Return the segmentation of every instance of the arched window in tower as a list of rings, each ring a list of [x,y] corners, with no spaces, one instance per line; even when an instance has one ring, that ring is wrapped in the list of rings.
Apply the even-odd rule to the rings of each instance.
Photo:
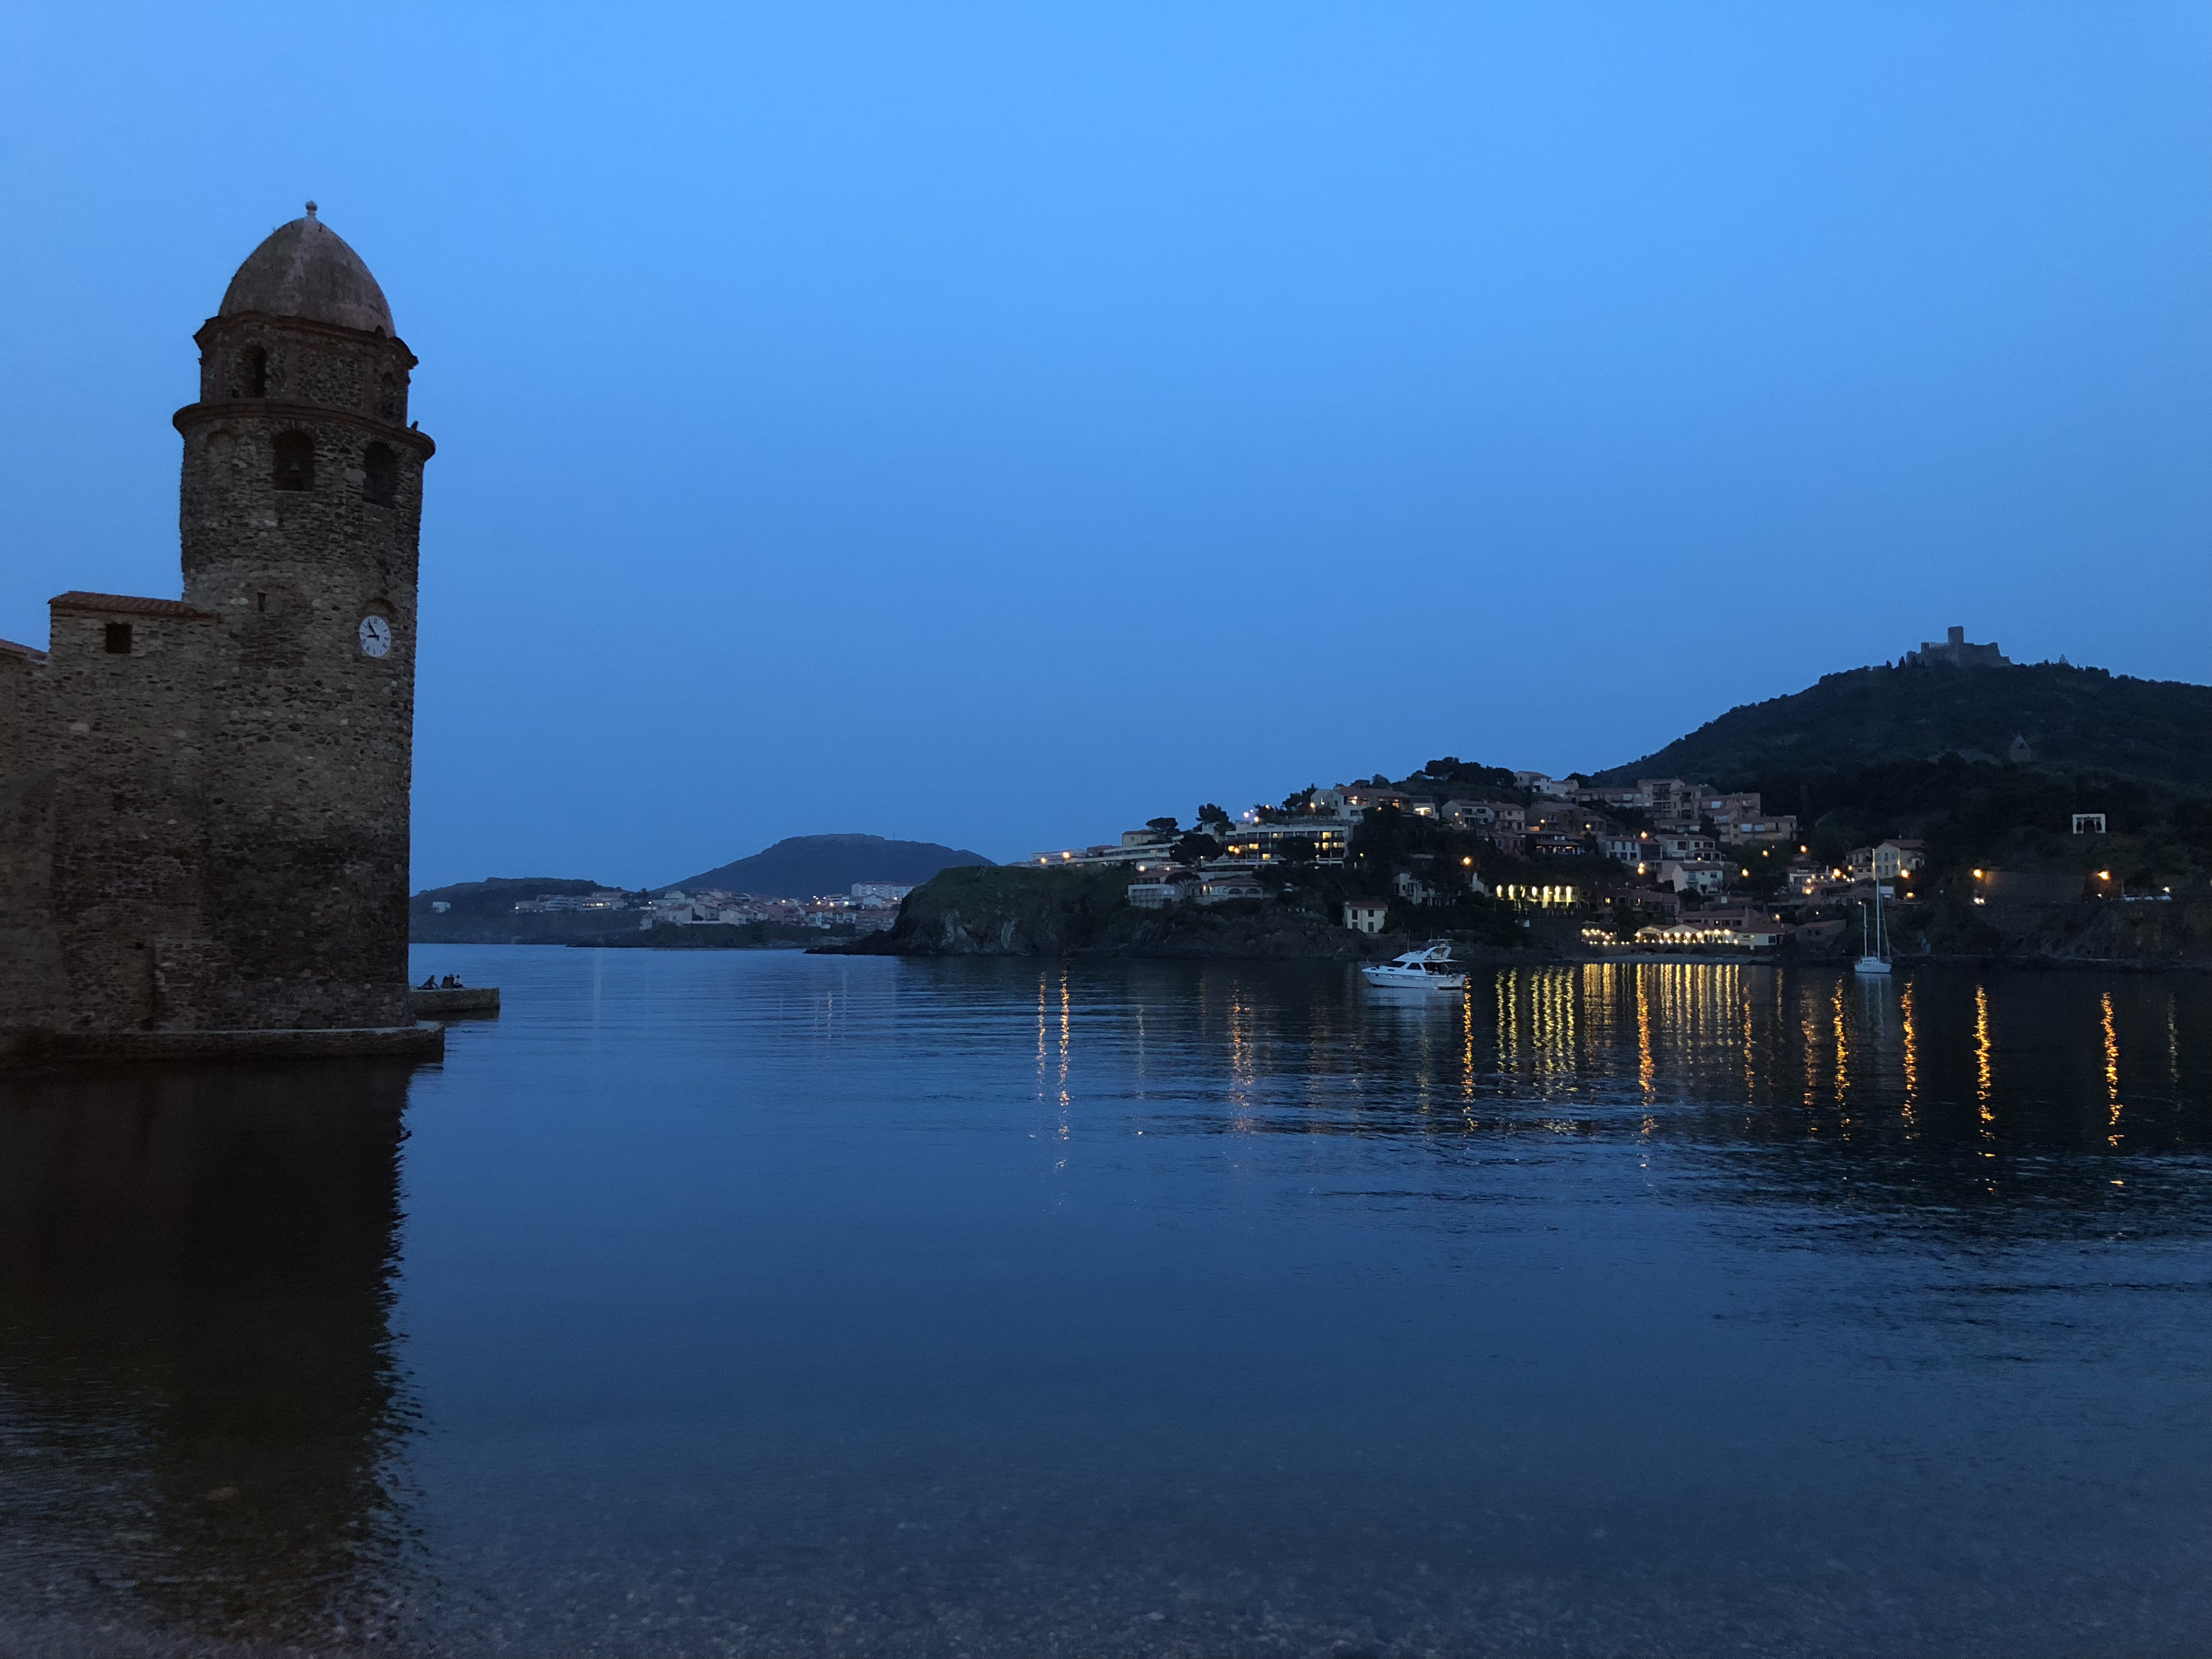
[[[268,357],[265,349],[258,343],[247,345],[240,356],[238,394],[251,398],[262,398],[267,395]]]
[[[396,501],[398,480],[398,453],[390,447],[380,442],[372,442],[366,448],[362,495],[364,502],[381,507],[392,507]]]
[[[279,490],[310,490],[313,484],[314,455],[313,437],[304,431],[290,430],[278,434],[274,443],[274,487]]]

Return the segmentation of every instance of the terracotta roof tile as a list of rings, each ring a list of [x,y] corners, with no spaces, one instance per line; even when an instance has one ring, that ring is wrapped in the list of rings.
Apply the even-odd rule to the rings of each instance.
[[[45,660],[47,655],[45,651],[21,643],[0,638],[0,651],[35,660]]]
[[[185,618],[211,618],[214,614],[176,600],[70,591],[49,600],[53,608]]]

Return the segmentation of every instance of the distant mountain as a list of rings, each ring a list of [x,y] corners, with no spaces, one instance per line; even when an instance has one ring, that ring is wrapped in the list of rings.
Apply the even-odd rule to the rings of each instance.
[[[2115,676],[2104,670],[2047,664],[1976,668],[1933,664],[1867,668],[1831,674],[1807,690],[1729,711],[1652,755],[1596,775],[1600,784],[1626,783],[1638,778],[1674,776],[1723,788],[1777,775],[1960,754],[1970,760],[2028,759],[2056,765],[2097,769],[2191,787],[2212,787],[2212,687]]]
[[[844,892],[858,882],[881,882],[917,886],[945,868],[957,866],[991,866],[994,861],[979,854],[933,843],[896,841],[865,833],[790,837],[757,854],[670,884],[657,890],[716,889],[770,896],[800,898]]]

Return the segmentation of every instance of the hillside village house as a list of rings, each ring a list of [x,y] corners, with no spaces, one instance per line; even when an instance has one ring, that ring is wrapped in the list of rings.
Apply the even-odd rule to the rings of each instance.
[[[1662,831],[1615,832],[1601,834],[1596,839],[1604,855],[1614,859],[1640,873],[1668,860],[1707,860],[1717,857],[1718,845],[1713,837],[1693,832]]]
[[[1196,890],[1196,881],[1186,872],[1164,867],[1141,876],[1126,888],[1126,898],[1133,907],[1157,910],[1188,899]]]
[[[1721,826],[1723,841],[1732,847],[1765,841],[1794,841],[1798,834],[1798,821],[1792,814],[1776,817],[1752,817]]]
[[[1516,784],[1542,798],[1565,800],[1572,798],[1575,787],[1569,780],[1556,780],[1543,773],[1535,771],[1515,771]]]
[[[1695,823],[1697,789],[1680,779],[1639,780],[1636,787],[1643,798],[1644,809],[1662,823]]]
[[[1568,803],[1541,803],[1532,809],[1528,823],[1531,830],[1541,830],[1583,836],[1618,827],[1611,817],[1590,807]]]
[[[1222,867],[1215,867],[1206,871],[1200,878],[1195,896],[1200,904],[1213,904],[1239,900],[1254,900],[1267,897],[1267,890],[1248,870]]]
[[[1322,863],[1340,864],[1347,852],[1354,820],[1346,818],[1318,817],[1238,824],[1223,837],[1224,850],[1231,857],[1253,858],[1266,861],[1279,860],[1297,854]]]
[[[1918,839],[1893,838],[1874,847],[1853,848],[1848,855],[1849,868],[1855,878],[1861,879],[1889,880],[1922,870],[1926,863],[1926,842]]]
[[[1701,817],[1712,822],[1722,841],[1732,845],[1769,839],[1790,840],[1796,837],[1799,825],[1795,816],[1770,814],[1763,811],[1759,793],[1747,793],[1700,796],[1698,803]]]
[[[613,911],[629,908],[631,896],[624,890],[600,889],[588,894],[544,894],[532,900],[517,902],[513,908],[516,913],[592,912]]]
[[[1680,893],[1694,891],[1705,896],[1719,892],[1725,886],[1729,866],[1717,860],[1709,860],[1682,859],[1663,860],[1656,869],[1657,884]]]
[[[1596,839],[1601,854],[1632,868],[1656,860],[1658,854],[1650,831],[1609,831],[1600,834]]]
[[[1125,892],[1128,902],[1137,908],[1158,909],[1182,902],[1212,905],[1241,900],[1257,900],[1267,897],[1267,890],[1248,867],[1237,867],[1227,860],[1219,860],[1197,873],[1170,866],[1151,870],[1127,886]]]
[[[1571,797],[1576,803],[1601,809],[1620,808],[1644,810],[1648,803],[1643,789],[1634,788],[1589,787],[1577,789]]]
[[[1345,806],[1363,812],[1388,806],[1416,817],[1432,817],[1437,815],[1437,804],[1434,798],[1412,794],[1391,787],[1359,785],[1341,786],[1339,793]]]
[[[1527,826],[1527,808],[1521,804],[1455,799],[1445,801],[1440,810],[1440,817],[1455,828],[1479,832],[1505,830],[1519,833]]]

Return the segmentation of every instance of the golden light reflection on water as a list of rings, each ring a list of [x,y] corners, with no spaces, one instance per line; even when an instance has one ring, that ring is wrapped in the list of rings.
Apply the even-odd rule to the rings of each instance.
[[[1812,1088],[1841,1066],[1845,1088],[1852,1086],[1856,1013],[1838,1000],[1824,975],[1815,1000],[1783,988],[1783,975],[1765,968],[1732,963],[1609,963],[1498,971],[1486,998],[1496,1023],[1491,1068],[1500,1080],[1541,1094],[1585,1095],[1593,1079],[1611,1073],[1614,1057],[1632,1051],[1637,1088],[1648,1103],[1656,1103],[1664,1077],[1692,1072],[1709,1079],[1724,1067],[1735,1073],[1741,1101],[1751,1109],[1771,1099],[1786,1066],[1774,1039],[1789,1027],[1792,1001],[1802,1003],[1805,1073]],[[1480,1087],[1486,1058],[1477,1051],[1472,1011],[1461,1061],[1467,1086]]]
[[[1548,968],[1534,970],[1529,999],[1533,1028],[1532,1050],[1540,1074],[1548,1081],[1571,1078],[1577,1074],[1577,1014],[1579,1001],[1571,969]]]
[[[2100,1007],[2104,1054],[2104,1073],[2109,1109],[2107,1141],[2110,1146],[2116,1147],[2121,1143],[2120,1124],[2122,1111],[2120,1088],[2120,1054],[2113,1001],[2109,990],[2101,995]]]
[[[1638,1046],[1638,1085],[1648,1101],[1656,1092],[1656,1054],[1653,1029],[1652,976],[1658,969],[1639,964],[1635,969]]]
[[[1462,1094],[1470,1127],[1474,1123],[1472,1103],[1476,1097],[1476,1050],[1474,1008],[1472,998],[1462,998],[1459,1013],[1459,1021],[1462,1041]]]
[[[1802,1066],[1802,1106],[1809,1113],[1816,1109],[1816,1060],[1820,1041],[1820,1025],[1814,1006],[1808,998],[1800,1021],[1804,1060]]]
[[[1519,1044],[1518,996],[1520,975],[1516,969],[1500,972],[1494,981],[1496,1044],[1498,1052],[1498,1072],[1509,1076],[1517,1070]]]
[[[1984,1136],[1990,1136],[1995,1120],[1990,1003],[1986,985],[1978,983],[1975,991],[1975,1024],[1974,1052],[1976,1068],[1976,1096]]]
[[[1834,1073],[1834,1098],[1838,1109],[1847,1113],[1849,1103],[1850,1048],[1847,1034],[1844,981],[1838,978],[1834,987],[1832,1000],[1832,1014]],[[1843,1121],[1848,1128],[1848,1115]]]
[[[1759,1067],[1753,1059],[1759,1054],[1759,1042],[1752,1033],[1752,999],[1748,993],[1736,998],[1743,1007],[1743,1031],[1738,1040],[1743,1046],[1743,1104],[1749,1106],[1759,1099]]]
[[[1919,1129],[1930,1097],[1928,989],[1906,982],[1875,984],[1843,976],[1741,963],[1609,963],[1559,968],[1500,970],[1486,998],[1497,1020],[1493,1056],[1480,1054],[1472,1022],[1461,1032],[1462,1084],[1479,1088],[1487,1057],[1501,1084],[1547,1098],[1569,1091],[1583,1097],[1616,1064],[1634,1066],[1634,1087],[1649,1109],[1662,1103],[1670,1079],[1700,1078],[1705,1089],[1724,1073],[1743,1109],[1754,1114],[1789,1098],[1801,1103],[1804,1133],[1863,1133],[1869,1104],[1901,1095],[1899,1116],[1909,1131]],[[1976,1094],[1993,1117],[1989,994],[1984,989],[1977,1001]]]
[[[1430,1130],[1460,1134],[1503,1127],[1583,1135],[1631,1102],[1638,1134],[1665,1136],[1683,1116],[1719,1106],[1743,1113],[1744,1130],[1853,1141],[1874,1133],[1970,1133],[1994,1146],[2001,1086],[2028,1093],[2005,1097],[2029,1111],[2062,1086],[2087,1091],[2100,1109],[2087,1132],[2141,1140],[2143,1079],[2122,1071],[2128,1059],[2153,1061],[2152,1096],[2165,1100],[2190,1015],[2165,1009],[2169,1054],[2118,1054],[2118,1029],[2128,992],[2082,985],[2064,1001],[2099,1021],[2105,1040],[2075,1046],[2070,1070],[2029,1064],[1996,1078],[1997,1009],[2033,1006],[2034,998],[2010,982],[1929,969],[1877,984],[1822,969],[1775,964],[1613,962],[1478,969],[1468,998],[1419,1001],[1374,997],[1348,969],[1340,992],[1317,985],[1286,1002],[1280,985],[1261,969],[1216,969],[1177,994],[1176,1008],[1209,1031],[1227,1124],[1241,1133],[1340,1133],[1351,1126],[1387,1127],[1393,1109]],[[1073,988],[1085,974],[1048,983],[1040,1007],[1039,1094],[1073,1114]],[[1139,1048],[1148,1030],[1158,1067],[1167,1010],[1152,1006],[1148,1027],[1108,1000],[1099,1005],[1099,1040]],[[2057,1029],[2049,1018],[2025,1018],[2021,1031],[2030,1044]]]
[[[1899,1115],[1909,1128],[1914,1125],[1919,1090],[1917,1036],[1915,1023],[1915,987],[1908,981],[1903,990],[1900,1000],[1904,1094]]]

